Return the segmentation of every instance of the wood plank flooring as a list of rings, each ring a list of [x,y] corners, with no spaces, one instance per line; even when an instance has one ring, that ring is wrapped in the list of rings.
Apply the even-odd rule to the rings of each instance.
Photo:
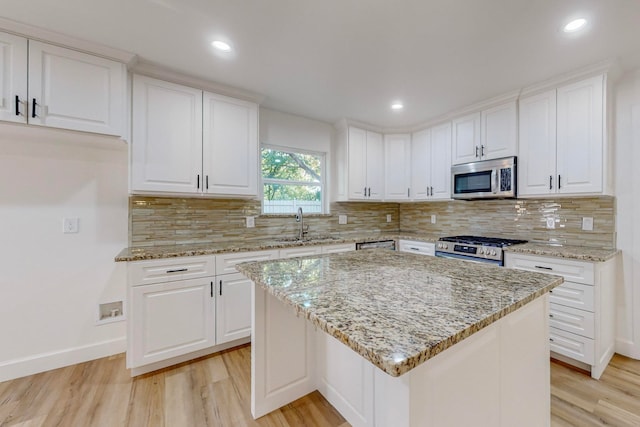
[[[248,345],[132,379],[126,369],[124,354],[76,365],[11,381],[0,383],[0,427],[69,426],[149,426],[158,427],[189,426],[242,427],[246,426],[293,427],[345,427],[349,426],[336,410],[316,391],[258,420],[253,420],[250,413],[250,347]],[[640,362],[616,355],[599,382],[593,380],[585,374],[556,363],[552,363],[551,410],[552,426],[640,426]]]

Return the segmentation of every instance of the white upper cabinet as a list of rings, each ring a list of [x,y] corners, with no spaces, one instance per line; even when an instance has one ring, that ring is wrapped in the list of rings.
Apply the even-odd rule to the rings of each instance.
[[[412,139],[411,164],[412,183],[411,198],[415,200],[441,200],[450,198],[451,164],[451,123],[446,123],[413,134]]]
[[[520,122],[519,195],[526,196],[557,194],[600,194],[604,191],[603,178],[603,169],[605,164],[604,111],[604,76],[600,75],[547,92],[520,100]]]
[[[541,195],[555,193],[556,147],[556,91],[552,90],[535,96],[521,99],[519,103],[519,145],[518,172],[519,176],[518,185],[518,195]]]
[[[467,163],[480,160],[480,137],[481,115],[479,112],[462,117],[453,120],[452,124],[453,128],[453,164]]]
[[[39,125],[119,136],[123,133],[125,102],[126,70],[123,64],[72,50],[29,40],[29,85],[28,92],[30,107],[29,123]]]
[[[431,129],[427,129],[413,133],[411,141],[411,198],[415,200],[422,200],[426,199],[430,196],[431,174]]]
[[[559,88],[557,92],[557,159],[558,193],[600,193],[603,189],[603,100],[603,76],[599,76]]]
[[[452,130],[451,123],[446,123],[431,128],[431,151],[430,160],[431,178],[429,187],[429,198],[441,200],[451,198],[451,152]]]
[[[118,136],[124,135],[126,103],[126,67],[122,63],[69,49],[19,37],[0,32],[0,120]]]
[[[135,75],[133,81],[133,102],[131,190],[135,192],[148,192],[248,196],[257,196],[258,150],[257,123],[258,109],[256,104],[210,93],[204,93],[200,90],[143,76]]]
[[[203,172],[205,179],[205,189],[207,193],[250,196],[257,194],[258,151],[257,121],[258,115],[257,104],[206,92],[203,97]]]
[[[393,134],[384,136],[384,157],[385,195],[384,199],[389,200],[408,200],[411,196],[410,192],[411,178],[410,172],[411,166],[411,135],[407,134]]]
[[[202,92],[199,90],[143,76],[135,75],[133,81],[133,107],[131,161],[131,188],[135,191],[188,193],[200,193],[202,189]]]
[[[26,101],[27,103],[27,59],[28,43],[27,39],[9,34],[0,32],[0,120],[27,123]]]
[[[493,159],[511,156],[515,156],[517,152],[517,111],[516,102],[514,101],[485,110],[481,112],[481,136],[480,155],[483,160]]]
[[[517,155],[517,110],[515,100],[475,113],[464,116],[453,120],[453,165],[481,160],[486,160]]]
[[[383,198],[384,176],[384,156],[383,139],[381,134],[352,127],[349,127],[347,136],[348,192],[348,198],[352,200],[360,200],[364,199],[379,200]]]

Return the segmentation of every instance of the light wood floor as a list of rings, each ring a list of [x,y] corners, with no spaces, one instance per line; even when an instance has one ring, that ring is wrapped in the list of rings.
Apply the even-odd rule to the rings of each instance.
[[[256,421],[252,419],[250,412],[250,346],[244,346],[172,368],[131,379],[125,367],[124,355],[118,355],[19,379],[0,383],[0,426],[28,427],[41,426],[118,426],[189,427],[212,426],[219,427],[274,426],[345,427],[350,426],[319,393],[315,392]],[[640,362],[616,355],[599,382],[594,380],[584,374],[555,363],[551,364],[552,382],[552,426],[640,426]]]

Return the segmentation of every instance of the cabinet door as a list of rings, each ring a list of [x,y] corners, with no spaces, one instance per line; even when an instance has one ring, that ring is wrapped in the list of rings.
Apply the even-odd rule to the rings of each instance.
[[[205,192],[215,194],[253,196],[257,195],[258,147],[257,125],[258,109],[256,104],[206,92],[203,96],[203,167]]]
[[[367,196],[366,191],[367,182],[366,181],[367,154],[366,150],[367,146],[367,132],[361,129],[349,127],[348,132],[348,199],[363,199]]]
[[[557,160],[558,192],[563,193],[602,193],[603,184],[603,76],[598,76],[587,80],[559,88],[557,92]]]
[[[430,158],[431,180],[430,189],[431,199],[451,199],[451,123],[446,123],[435,127],[431,128],[431,153]]]
[[[427,199],[430,194],[431,178],[431,130],[427,129],[413,134],[411,142],[411,157],[410,161],[411,167],[411,199],[418,200],[422,200]]]
[[[27,113],[26,109],[27,93],[27,39],[9,34],[0,32],[0,120],[23,123],[27,123]]]
[[[125,102],[126,86],[126,70],[124,64],[80,52],[35,41],[29,41],[29,80],[28,84],[29,100],[29,123],[39,125],[118,136],[122,136],[126,106]],[[34,112],[34,99],[36,104]]]
[[[220,344],[246,337],[251,336],[251,288],[253,284],[251,280],[239,273],[235,273],[219,276],[217,276],[216,315],[216,344]]]
[[[478,112],[453,120],[453,164],[458,164],[476,161],[480,159],[480,130],[481,116]]]
[[[210,347],[215,344],[213,277],[209,278],[196,279],[133,287],[131,291],[132,295],[131,320],[133,329],[132,344],[132,368],[160,361]]]
[[[411,139],[410,135],[406,134],[399,134],[395,135],[384,135],[384,157],[385,195],[384,199],[391,200],[406,200],[410,198],[410,161]]]
[[[133,191],[169,192],[180,193],[200,193],[202,186],[202,92],[195,89],[150,78],[136,75],[133,80],[133,109],[131,163],[131,187]]]
[[[518,195],[547,195],[556,191],[557,179],[555,172],[556,162],[556,91],[552,90],[535,96],[521,99],[519,103],[519,151],[520,155],[518,159]]]
[[[482,111],[481,116],[481,147],[480,152],[482,159],[493,159],[510,156],[515,156],[517,153],[517,147],[516,142],[517,136],[516,127],[517,115],[516,102],[514,101]]]
[[[368,199],[377,200],[381,200],[384,195],[384,155],[383,138],[381,134],[367,131],[366,160],[366,181],[368,189],[367,196]]]

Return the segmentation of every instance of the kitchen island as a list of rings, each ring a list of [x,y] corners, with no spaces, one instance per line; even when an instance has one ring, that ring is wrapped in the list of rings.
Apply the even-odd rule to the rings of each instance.
[[[238,270],[253,280],[252,377],[252,414],[257,418],[316,389],[354,426],[532,425],[539,426],[549,424],[549,359],[547,291],[563,282],[561,277],[506,269],[487,265],[380,250],[372,250],[238,265]]]

